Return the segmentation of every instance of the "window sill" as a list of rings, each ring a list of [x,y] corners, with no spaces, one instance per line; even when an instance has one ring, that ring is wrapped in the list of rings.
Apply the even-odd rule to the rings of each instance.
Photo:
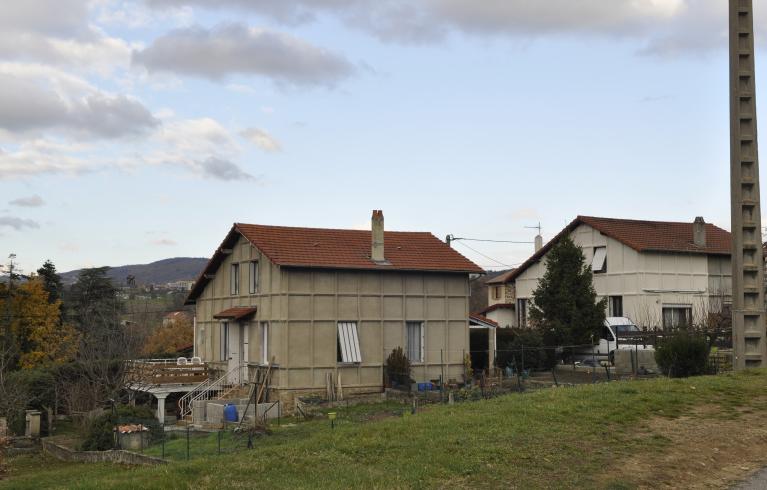
[[[359,366],[363,363],[359,362],[337,362],[337,366],[340,367],[354,367]]]

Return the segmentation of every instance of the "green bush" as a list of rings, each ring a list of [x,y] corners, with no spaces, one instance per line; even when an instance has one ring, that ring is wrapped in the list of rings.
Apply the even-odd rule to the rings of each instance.
[[[655,358],[659,367],[664,374],[674,377],[685,377],[706,374],[708,371],[710,347],[704,335],[690,333],[684,329],[672,335],[658,340],[655,351]]]
[[[41,424],[42,435],[49,434],[48,421],[45,410],[54,406],[55,402],[55,378],[50,370],[43,368],[36,369],[25,369],[9,372],[4,382],[8,400],[0,398],[0,416],[7,417],[9,426],[12,432],[18,434],[23,434],[25,430],[25,410],[38,410],[42,411]]]
[[[544,349],[543,337],[538,330],[526,328],[498,328],[496,334],[497,352],[496,363],[499,368],[504,368],[508,367],[522,369],[550,369],[556,362],[553,349]]]
[[[386,363],[386,373],[388,378],[392,384],[409,387],[411,382],[410,371],[410,361],[404,353],[402,347],[396,347],[387,358]]]
[[[145,406],[117,405],[114,411],[110,409],[105,413],[93,419],[87,426],[85,439],[81,446],[83,450],[100,451],[114,448],[114,429],[117,424],[142,424],[150,429],[150,440],[159,440],[163,434],[163,430],[156,418],[153,410]]]

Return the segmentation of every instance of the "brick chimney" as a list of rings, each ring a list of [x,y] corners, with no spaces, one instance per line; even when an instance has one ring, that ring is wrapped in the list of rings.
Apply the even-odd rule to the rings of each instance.
[[[384,254],[384,218],[382,210],[373,210],[371,222],[372,234],[372,238],[371,259],[375,262],[385,262],[386,260]]]
[[[706,247],[706,225],[703,217],[696,217],[696,218],[693,224],[693,241],[695,246],[703,248]]]

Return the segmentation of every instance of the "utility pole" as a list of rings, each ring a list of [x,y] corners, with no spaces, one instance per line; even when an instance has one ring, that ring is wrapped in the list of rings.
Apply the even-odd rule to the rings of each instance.
[[[764,269],[762,244],[755,88],[753,0],[729,0],[730,92],[731,212],[732,251],[732,318],[734,361],[734,369],[755,368],[767,366],[767,346],[765,318]]]

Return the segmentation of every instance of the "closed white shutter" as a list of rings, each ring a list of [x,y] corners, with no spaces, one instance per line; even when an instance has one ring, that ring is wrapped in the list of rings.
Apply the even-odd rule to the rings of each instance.
[[[599,247],[594,249],[594,255],[592,263],[592,272],[605,272],[606,252],[606,247]]]
[[[407,356],[411,363],[418,363],[423,362],[423,324],[420,322],[407,322]]]
[[[338,339],[341,355],[341,361],[345,363],[361,363],[361,358],[357,326],[355,322],[338,322]]]

